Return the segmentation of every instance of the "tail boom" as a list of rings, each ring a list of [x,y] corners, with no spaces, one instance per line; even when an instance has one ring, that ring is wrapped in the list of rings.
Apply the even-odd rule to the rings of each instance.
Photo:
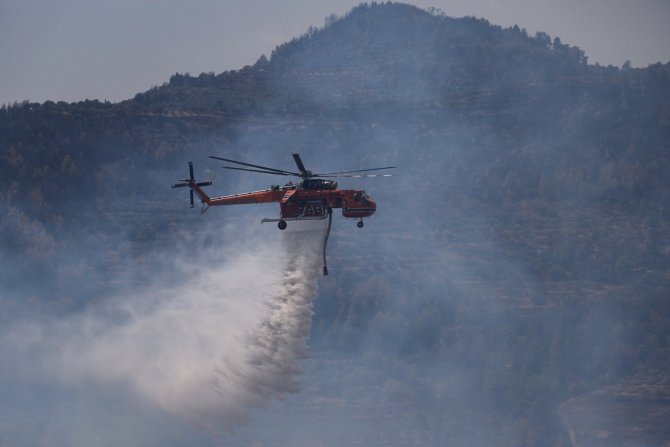
[[[190,190],[190,206],[194,208],[194,194],[200,199],[200,202],[208,206],[234,205],[279,202],[285,193],[278,188],[275,188],[259,191],[216,197],[210,197],[201,187],[213,185],[211,181],[201,182],[196,182],[193,169],[193,163],[189,161],[189,178],[183,179],[178,183],[172,184],[172,188],[188,187]]]

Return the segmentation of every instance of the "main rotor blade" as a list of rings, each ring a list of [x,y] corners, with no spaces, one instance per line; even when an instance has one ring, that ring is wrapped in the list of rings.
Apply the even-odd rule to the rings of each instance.
[[[194,181],[194,174],[193,163],[191,162],[189,162],[189,168],[190,180],[193,181]]]
[[[346,171],[327,173],[319,174],[315,174],[316,177],[328,175],[345,174],[361,172],[366,172],[380,170],[392,169],[396,168],[392,166],[390,167],[386,167],[376,168],[357,170]]]
[[[225,166],[223,166],[224,169],[237,170],[262,173],[277,175],[288,176],[299,176],[299,174],[286,173],[278,172],[267,171],[251,169],[244,168],[240,168]]]
[[[375,177],[387,177],[398,176],[395,174],[355,174],[353,175],[317,175],[314,177],[327,178],[357,178],[370,177],[368,178]]]
[[[292,154],[295,161],[301,173],[307,172],[306,171],[304,164],[303,164],[299,155],[300,154],[295,154]]]
[[[293,175],[300,176],[300,174],[278,169],[270,168],[258,165],[242,162],[237,161],[216,156],[210,156],[209,158],[215,159],[228,162],[250,167],[257,168],[278,173],[281,173],[287,175]]]

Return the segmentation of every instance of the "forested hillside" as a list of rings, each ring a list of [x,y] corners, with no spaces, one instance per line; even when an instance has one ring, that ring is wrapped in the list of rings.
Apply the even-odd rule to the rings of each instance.
[[[364,4],[282,45],[250,67],[219,74],[174,74],[166,83],[120,103],[85,102],[6,105],[0,109],[0,208],[1,322],[29,312],[68,313],[173,267],[165,260],[191,243],[193,256],[212,241],[200,231],[230,224],[250,227],[276,208],[212,209],[202,216],[188,208],[186,196],[169,189],[170,183],[186,176],[186,161],[194,161],[198,178],[214,177],[214,195],[265,188],[275,179],[225,173],[206,156],[214,154],[285,169],[291,167],[290,153],[299,152],[309,168],[319,172],[397,165],[399,177],[340,185],[367,189],[379,204],[376,216],[361,232],[349,221],[336,219],[329,249],[331,275],[321,281],[302,393],[283,404],[281,419],[266,436],[293,429],[296,418],[322,437],[320,445],[471,445],[548,446],[609,445],[662,446],[670,439],[670,63],[638,68],[591,65],[582,50],[542,33],[530,36],[520,27],[503,28],[475,18],[457,19],[404,4]],[[350,427],[333,433],[339,423]],[[277,237],[264,229],[263,237]]]

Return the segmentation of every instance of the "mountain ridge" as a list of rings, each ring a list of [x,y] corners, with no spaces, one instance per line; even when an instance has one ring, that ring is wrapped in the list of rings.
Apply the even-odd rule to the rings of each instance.
[[[568,447],[572,440],[556,414],[571,421],[595,401],[605,420],[622,409],[590,398],[616,389],[617,396],[638,388],[667,389],[670,313],[667,303],[670,259],[670,63],[639,69],[590,66],[583,52],[541,33],[532,38],[516,27],[503,29],[478,18],[453,19],[406,5],[376,4],[355,7],[350,13],[277,48],[274,53],[251,66],[221,74],[173,75],[169,82],[119,103],[98,102],[21,104],[0,109],[0,171],[6,183],[0,194],[0,260],[5,320],[21,313],[69,314],[104,301],[117,290],[144,284],[172,268],[166,259],[228,247],[218,232],[223,225],[246,227],[266,210],[248,209],[211,210],[202,217],[188,208],[186,198],[169,189],[170,183],[184,176],[187,161],[195,161],[197,178],[210,179],[220,169],[206,159],[211,154],[290,169],[290,154],[298,151],[309,168],[327,172],[386,165],[398,165],[400,175],[388,182],[350,185],[369,190],[378,203],[378,212],[362,234],[337,221],[329,245],[331,276],[322,280],[312,334],[313,360],[310,392],[297,397],[314,406],[315,427],[334,423],[318,400],[324,395],[343,400],[346,411],[378,415],[378,424],[391,434],[406,426],[420,444],[542,445]],[[217,178],[212,191],[238,192],[261,187],[276,179],[231,175]],[[661,446],[663,432],[636,437],[635,427],[622,426],[612,434],[621,444],[639,439]],[[592,440],[604,424],[580,421],[577,436]],[[372,445],[384,436],[366,432],[364,440]],[[666,410],[649,405],[657,416]]]

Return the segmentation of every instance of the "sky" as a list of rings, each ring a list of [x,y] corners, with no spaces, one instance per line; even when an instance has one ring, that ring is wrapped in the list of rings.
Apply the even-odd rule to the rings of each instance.
[[[263,54],[269,55],[275,47],[305,32],[309,26],[322,26],[326,17],[333,13],[342,15],[362,1],[356,0],[293,0],[289,2],[265,0],[111,0],[103,1],[76,0],[0,0],[0,105],[21,101],[42,102],[47,100],[72,102],[87,99],[120,101],[167,81],[173,73],[223,72],[252,64]],[[654,62],[670,62],[670,0],[413,0],[406,2],[423,8],[436,7],[453,17],[476,16],[505,27],[516,24],[532,33],[543,31],[567,44],[579,46],[585,51],[590,63],[621,66],[628,59],[634,67],[644,67]]]

